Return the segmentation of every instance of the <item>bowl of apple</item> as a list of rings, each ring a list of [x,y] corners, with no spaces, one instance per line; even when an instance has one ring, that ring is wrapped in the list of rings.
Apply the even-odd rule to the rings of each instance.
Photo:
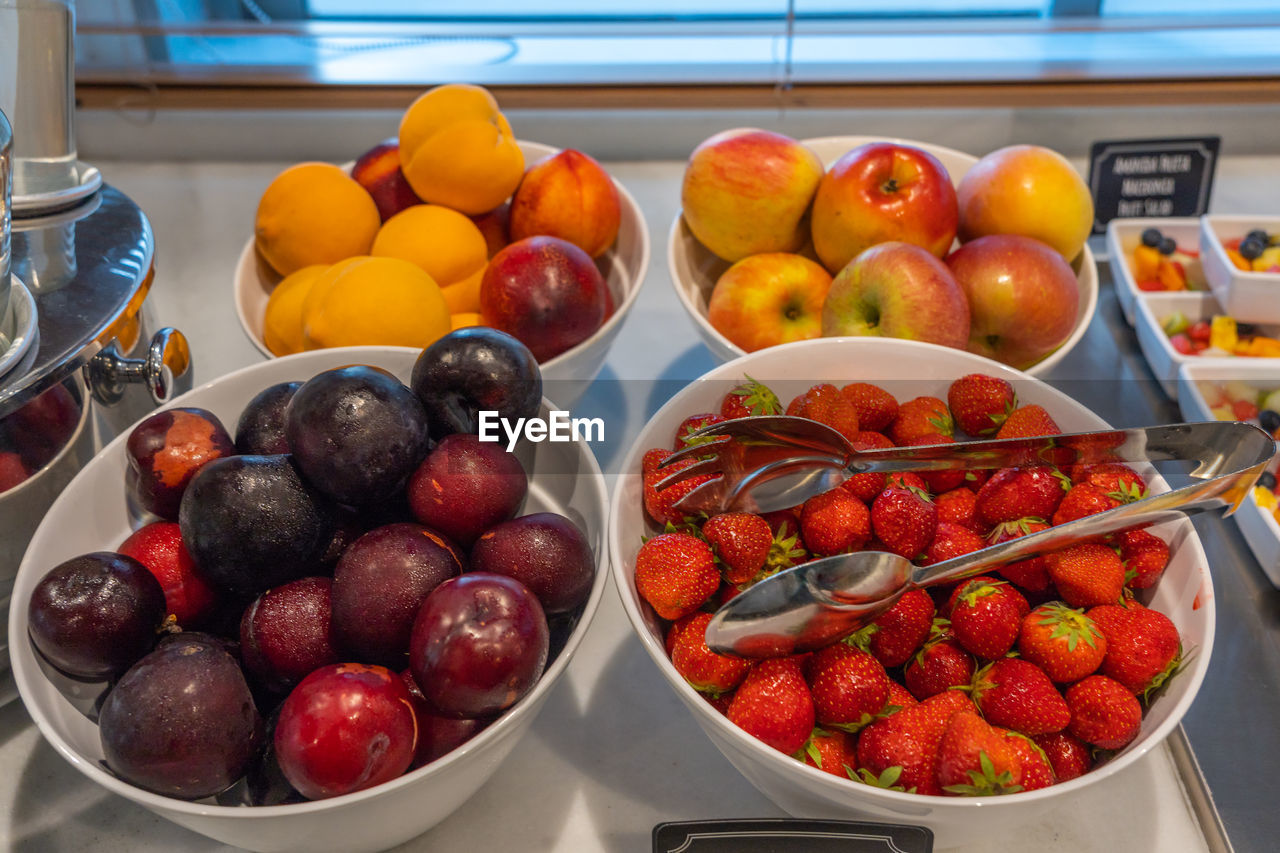
[[[866,336],[910,339],[968,350],[1040,376],[1053,369],[1082,338],[1097,306],[1097,267],[1086,241],[1092,227],[1092,200],[1082,179],[1062,156],[1038,146],[1010,146],[980,158],[946,147],[908,140],[839,135],[798,141],[777,133],[743,128],[725,131],[704,141],[692,152],[682,183],[682,208],[670,228],[667,261],[673,287],[708,347],[721,361],[781,343],[827,336]]]
[[[866,629],[806,654],[792,654],[771,634],[753,658],[715,653],[706,644],[705,627],[719,605],[768,576],[817,557],[862,550],[889,551],[921,563],[945,560],[1168,488],[1153,469],[1112,463],[975,471],[859,474],[793,508],[760,515],[749,510],[685,517],[674,501],[709,476],[703,473],[659,490],[655,483],[670,470],[656,467],[694,428],[726,418],[785,412],[836,427],[859,449],[945,443],[970,437],[1012,437],[1107,429],[1100,417],[1046,383],[994,361],[931,344],[891,339],[835,338],[771,347],[719,366],[674,395],[643,428],[625,462],[611,501],[608,537],[615,584],[641,645],[707,736],[752,784],[789,814],[811,818],[866,819],[927,825],[943,847],[976,839],[992,826],[1026,822],[1113,778],[1159,745],[1191,705],[1207,668],[1214,635],[1214,599],[1205,554],[1189,521],[1167,523],[1006,565],[947,587],[909,591]],[[1086,567],[1107,580],[1087,590],[1074,584],[1075,570]],[[1159,650],[1135,638],[1142,624]]]
[[[180,397],[113,441],[74,478],[38,527],[16,576],[8,634],[15,680],[32,719],[55,750],[95,783],[189,829],[238,847],[256,850],[381,850],[419,835],[451,813],[489,778],[528,729],[581,642],[602,595],[606,493],[599,468],[586,441],[489,443],[470,431],[478,392],[502,415],[537,417],[548,412],[531,354],[511,337],[486,329],[464,329],[423,350],[395,347],[332,348],[270,360],[221,377]]]
[[[583,152],[516,139],[493,98],[480,87],[450,84],[428,91],[406,110],[398,136],[379,143],[342,167],[300,163],[276,177],[264,192],[256,214],[254,234],[240,251],[232,287],[239,321],[248,339],[266,357],[336,345],[426,345],[450,328],[484,324],[514,335],[532,350],[540,363],[549,396],[565,406],[594,378],[643,285],[650,253],[648,229],[635,198],[594,159]],[[441,127],[425,140],[420,125],[433,116]],[[475,146],[466,133],[493,134],[487,146]],[[476,124],[468,110],[485,110],[491,119]],[[350,199],[340,206],[325,203],[339,192]],[[359,300],[342,296],[362,290]]]

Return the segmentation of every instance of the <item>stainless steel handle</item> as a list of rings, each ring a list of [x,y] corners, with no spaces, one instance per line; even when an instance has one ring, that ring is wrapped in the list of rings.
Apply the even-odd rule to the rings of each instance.
[[[144,383],[156,405],[166,402],[190,389],[192,385],[191,357],[188,342],[180,331],[171,327],[165,327],[153,334],[145,359],[129,359],[120,354],[118,342],[113,340],[107,347],[93,357],[85,368],[88,384],[94,399],[105,405],[112,405],[121,399],[130,383]]]

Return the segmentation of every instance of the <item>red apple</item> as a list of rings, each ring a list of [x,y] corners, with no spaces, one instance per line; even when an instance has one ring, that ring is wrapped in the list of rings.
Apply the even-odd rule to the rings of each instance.
[[[947,258],[946,262],[968,298],[971,314],[971,328],[967,347],[970,351],[1022,369],[1033,365],[1065,342],[1075,328],[1079,298],[1078,278],[1059,252],[1038,240],[1017,235],[989,235],[964,244]]]
[[[1093,201],[1088,186],[1068,160],[1053,150],[1035,145],[1013,145],[987,154],[966,173],[959,186],[960,238],[965,242],[990,234],[1018,234],[1043,241],[1061,253],[1066,260],[1072,261],[1080,251],[1092,230],[1094,217]]]
[[[815,194],[811,227],[816,253],[830,272],[837,273],[856,256],[877,243],[897,241],[918,245],[940,259],[950,250],[957,231],[958,211],[955,189],[945,168],[932,154],[911,146],[886,142],[861,145],[839,158],[825,174]]]
[[[558,237],[574,244],[593,257],[599,257],[613,244],[620,226],[621,204],[619,192],[611,177],[595,159],[574,149],[567,149],[538,161],[527,170],[511,202],[510,213],[510,233],[513,240],[542,235]]]
[[[371,148],[357,159],[352,169],[352,177],[369,192],[376,205],[382,221],[386,221],[405,208],[424,202],[413,190],[401,170],[398,140],[390,138]]]
[[[550,359],[588,338],[600,328],[610,311],[611,302],[605,281],[589,255],[577,246],[559,238],[540,236],[517,241],[496,254],[485,269],[480,288],[481,313],[485,324],[511,335],[524,343],[540,362]]]
[[[681,195],[684,220],[692,233],[706,248],[726,261],[734,262],[757,253],[798,251],[808,239],[805,217],[823,172],[821,160],[808,147],[782,134],[761,130],[731,130],[712,136],[694,149],[684,172]]]
[[[822,330],[822,310],[832,278],[822,266],[800,255],[779,252],[754,255],[737,262],[722,274],[715,285],[708,306],[708,320],[713,327],[737,346],[748,352],[783,343],[820,337]]]
[[[823,336],[879,336],[908,339],[964,349],[969,339],[970,311],[964,292],[946,265],[924,249],[909,243],[889,242],[877,245],[861,253],[836,276],[832,283],[822,313]]]

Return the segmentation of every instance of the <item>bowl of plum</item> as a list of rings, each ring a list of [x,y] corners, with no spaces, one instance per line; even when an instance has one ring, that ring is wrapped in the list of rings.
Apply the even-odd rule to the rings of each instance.
[[[9,639],[18,690],[43,736],[75,767],[101,786],[196,832],[250,850],[379,850],[418,836],[452,812],[487,780],[527,730],[583,638],[603,591],[604,480],[585,440],[494,442],[476,429],[480,411],[508,418],[549,415],[533,355],[515,339],[493,330],[464,328],[426,348],[352,347],[290,355],[231,373],[181,396],[113,441],[78,474],[42,521],[18,570],[10,612]]]
[[[820,648],[792,653],[778,636],[756,636],[763,645],[753,658],[713,652],[706,644],[705,626],[722,603],[769,575],[818,557],[859,550],[890,551],[920,564],[940,561],[1168,489],[1154,468],[1113,462],[970,472],[957,470],[858,474],[793,508],[762,514],[747,510],[686,516],[674,501],[711,475],[704,468],[676,485],[655,485],[671,469],[658,466],[696,427],[727,418],[784,413],[821,421],[862,450],[1108,429],[1099,416],[1040,380],[981,357],[918,342],[844,338],[811,341],[767,349],[721,365],[674,395],[640,432],[613,493],[609,526],[612,572],[629,618],[646,652],[709,738],[750,782],[785,811],[800,817],[881,820],[928,825],[943,847],[976,839],[992,826],[1025,823],[1092,787],[1125,785],[1113,777],[1161,744],[1193,701],[1208,665],[1214,630],[1214,595],[1204,553],[1189,521],[1166,523],[983,571],[982,576],[905,594],[867,628]],[[1159,624],[1149,633],[1160,649],[1146,649],[1137,626]],[[1076,570],[1104,583],[1075,586]],[[1142,666],[1128,665],[1145,648]]]

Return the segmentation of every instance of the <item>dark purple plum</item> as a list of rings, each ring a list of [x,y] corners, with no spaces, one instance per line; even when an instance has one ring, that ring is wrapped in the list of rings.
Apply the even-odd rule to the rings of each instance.
[[[538,415],[542,394],[542,380],[537,361],[525,345],[512,336],[488,327],[477,326],[458,329],[442,337],[425,349],[416,362],[411,375],[411,386],[426,408],[432,439],[438,441],[450,434],[479,432],[479,411],[496,411],[500,417],[512,420]]]
[[[411,768],[415,769],[441,757],[469,740],[490,724],[493,718],[457,718],[442,716],[433,709],[414,680],[410,671],[406,669],[399,674],[408,689],[417,725],[417,737],[414,758]]]
[[[187,407],[167,409],[147,417],[134,428],[127,439],[126,448],[129,465],[126,475],[127,485],[134,500],[140,508],[167,520],[177,520],[181,501],[186,488],[200,468],[211,460],[231,456],[236,452],[233,440],[215,414],[203,409]]]
[[[423,603],[413,625],[410,647],[410,671],[427,701],[442,715],[457,717],[484,717],[503,712],[529,693],[544,671],[549,649],[549,633],[546,618],[536,597],[521,583],[507,576],[473,571],[440,584]]]
[[[474,434],[454,433],[441,440],[410,478],[407,489],[409,505],[418,521],[441,532],[464,548],[469,548],[482,533],[495,525],[512,518],[522,505],[528,490],[528,478],[519,460],[498,443],[481,441]]]
[[[316,668],[341,661],[331,633],[331,579],[327,577],[306,577],[275,587],[263,593],[246,608],[239,629],[241,659],[247,672],[268,690],[279,693],[286,692]]]
[[[261,743],[262,723],[243,673],[234,658],[219,644],[204,636],[175,635],[131,667],[107,696],[99,717],[99,733],[107,765],[125,781],[156,793],[184,799],[197,799],[218,794],[245,774]]]
[[[461,573],[465,568],[465,557],[452,543],[435,531],[415,523],[394,523],[367,532],[346,549],[335,568],[332,595],[333,629],[337,642],[360,661],[402,668],[406,662],[413,623],[423,601],[439,584]]]
[[[545,512],[522,516],[503,523],[485,532],[474,544],[470,557],[471,569],[510,576],[520,581],[536,595],[548,615],[566,613],[581,605],[589,594],[594,578],[595,564],[590,545],[581,530],[564,516]]]
[[[235,447],[238,453],[249,455],[271,455],[288,453],[289,449],[284,430],[284,416],[287,405],[302,383],[294,381],[275,384],[258,393],[243,409],[237,423],[235,437]]]
[[[206,465],[192,481],[183,500],[178,518],[183,540],[204,577],[214,585],[242,594],[253,594],[303,576],[317,574],[334,532],[333,512],[326,499],[305,483],[288,455],[239,456],[216,460]]]
[[[120,675],[154,647],[158,632],[167,615],[163,587],[144,565],[131,557],[109,552],[96,552],[75,557],[50,570],[35,586],[28,607],[28,630],[32,643],[51,665],[72,677],[89,680],[108,680]]]
[[[285,435],[298,467],[313,486],[340,503],[356,507],[385,501],[393,497],[429,452],[426,412],[416,395],[388,372],[360,364],[322,372],[301,385],[286,408]]]

